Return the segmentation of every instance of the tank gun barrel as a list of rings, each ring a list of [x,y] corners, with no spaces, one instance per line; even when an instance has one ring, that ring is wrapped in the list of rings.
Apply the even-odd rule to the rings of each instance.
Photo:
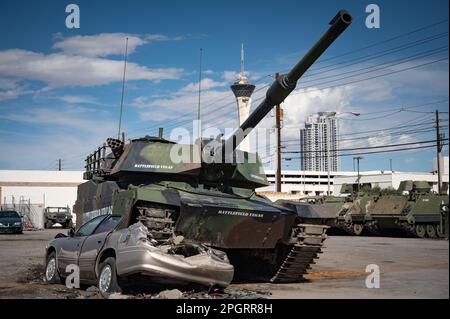
[[[334,18],[330,22],[330,27],[326,32],[295,66],[286,74],[282,75],[277,79],[273,83],[267,91],[265,99],[259,105],[251,115],[242,124],[239,129],[234,132],[234,134],[225,141],[225,154],[231,153],[237,148],[240,143],[251,131],[271,110],[274,106],[280,104],[295,88],[298,80],[321,55],[352,22],[352,17],[346,10],[340,10]]]

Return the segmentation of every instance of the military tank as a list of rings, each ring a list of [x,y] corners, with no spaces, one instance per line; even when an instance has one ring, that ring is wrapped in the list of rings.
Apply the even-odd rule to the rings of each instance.
[[[445,237],[445,218],[443,218],[442,207],[448,206],[448,195],[432,193],[430,183],[423,181],[409,181],[401,181],[398,190],[399,195],[387,195],[379,196],[366,214],[365,219],[365,226],[377,234],[385,234],[397,230],[401,230],[407,235],[412,237],[431,238],[441,238]]]
[[[348,11],[342,10],[330,21],[331,26],[320,39],[288,73],[277,78],[268,90],[265,98],[231,137],[225,140],[220,136],[215,139],[200,139],[193,145],[178,144],[164,139],[161,133],[158,137],[147,136],[126,142],[122,140],[111,138],[86,158],[85,182],[78,187],[78,194],[74,209],[77,216],[77,226],[98,215],[110,213],[123,216],[118,227],[128,227],[139,220],[146,225],[154,240],[163,239],[176,235],[195,243],[200,243],[226,252],[235,269],[235,278],[256,279],[265,279],[275,282],[294,282],[302,280],[304,274],[321,251],[326,235],[327,226],[311,223],[307,216],[303,216],[291,205],[278,205],[255,193],[256,188],[269,185],[258,155],[237,150],[238,145],[275,105],[280,104],[295,88],[298,80],[319,57],[353,21]]]

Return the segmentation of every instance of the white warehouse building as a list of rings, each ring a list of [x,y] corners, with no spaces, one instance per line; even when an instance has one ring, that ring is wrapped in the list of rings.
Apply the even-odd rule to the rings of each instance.
[[[34,204],[42,204],[46,206],[64,207],[69,206],[71,209],[77,197],[77,186],[83,182],[83,171],[57,171],[35,170],[0,170],[0,204],[8,204],[17,203],[21,200],[29,201]]]

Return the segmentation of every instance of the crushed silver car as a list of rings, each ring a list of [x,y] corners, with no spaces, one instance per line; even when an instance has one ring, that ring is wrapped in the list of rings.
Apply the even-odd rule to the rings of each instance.
[[[46,246],[46,259],[45,278],[47,282],[53,283],[66,280],[66,266],[76,264],[80,269],[80,283],[91,284],[96,283],[102,293],[118,292],[122,281],[131,275],[142,275],[150,278],[157,283],[165,282],[173,284],[185,284],[190,283],[208,286],[227,286],[233,278],[234,269],[224,252],[200,244],[187,241],[181,236],[171,235],[161,236],[139,220],[126,228],[120,216],[103,215],[95,218],[80,227],[76,232],[72,228],[67,236],[60,233]]]

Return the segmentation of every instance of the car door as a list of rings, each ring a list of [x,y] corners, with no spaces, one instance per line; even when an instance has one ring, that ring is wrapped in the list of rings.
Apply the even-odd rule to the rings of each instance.
[[[106,238],[111,231],[116,227],[119,221],[120,217],[114,216],[107,216],[96,228],[92,235],[88,236],[84,242],[83,242],[79,257],[78,262],[80,269],[80,276],[82,279],[92,281],[96,279],[95,266],[98,254],[104,245]]]
[[[66,267],[71,264],[78,265],[79,254],[83,244],[87,237],[93,233],[97,227],[106,216],[104,214],[103,216],[99,216],[82,225],[74,235],[66,238],[62,242],[59,251],[57,255],[59,273],[64,277],[66,274]]]

